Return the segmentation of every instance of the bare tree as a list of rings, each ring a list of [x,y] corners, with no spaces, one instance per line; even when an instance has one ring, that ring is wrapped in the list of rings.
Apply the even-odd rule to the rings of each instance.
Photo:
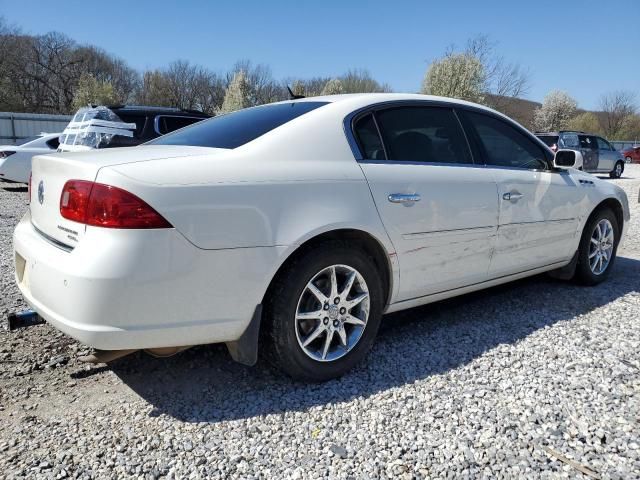
[[[587,111],[579,114],[573,117],[568,123],[567,128],[573,130],[582,131],[599,135],[602,134],[600,130],[601,128],[600,123],[596,115],[592,112]]]
[[[226,75],[227,80],[226,84],[227,88],[231,83],[233,79],[239,72],[243,72],[248,88],[248,99],[250,106],[260,105],[284,99],[283,98],[284,93],[281,85],[273,79],[271,70],[267,65],[261,64],[254,65],[251,61],[246,59],[237,62],[231,70]]]
[[[361,93],[384,92],[390,92],[391,88],[387,83],[380,83],[372,77],[368,71],[364,69],[353,69],[339,77],[338,77],[342,85],[344,93]]]
[[[169,64],[168,69],[149,71],[144,73],[141,86],[136,97],[139,103],[151,105],[170,106],[183,109],[199,110],[213,115],[223,103],[225,91],[224,80],[214,73],[202,67],[192,64],[185,60],[178,60]]]
[[[525,96],[529,91],[531,84],[531,75],[529,70],[522,67],[518,63],[508,62],[503,56],[496,54],[497,43],[492,41],[488,35],[479,35],[468,40],[465,52],[479,60],[483,66],[485,73],[485,90],[486,94],[484,103],[508,115],[512,115],[516,106],[513,99]]]
[[[147,71],[143,73],[141,86],[136,96],[136,102],[142,105],[169,106],[172,106],[169,83],[163,72],[159,70],[155,70],[151,71]]]
[[[625,129],[627,123],[631,121],[636,111],[636,96],[634,92],[620,90],[606,94],[601,97],[599,105],[603,113],[602,124],[602,128],[605,135],[608,139],[618,139]]]

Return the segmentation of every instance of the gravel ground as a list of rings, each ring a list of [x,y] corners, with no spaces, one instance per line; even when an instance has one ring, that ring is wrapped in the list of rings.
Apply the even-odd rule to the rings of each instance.
[[[0,331],[0,470],[6,478],[441,478],[496,477],[575,478],[585,475],[602,478],[640,478],[640,226],[640,166],[629,166],[623,179],[615,181],[628,191],[632,209],[632,224],[609,282],[593,288],[581,288],[543,276],[386,317],[379,339],[366,363],[341,379],[317,386],[293,383],[263,365],[248,369],[232,362],[222,346],[199,347],[162,361],[138,353],[105,367],[85,366],[75,359],[85,348],[45,325],[12,334]],[[24,307],[13,281],[10,235],[25,207],[26,192],[0,188],[0,315]]]

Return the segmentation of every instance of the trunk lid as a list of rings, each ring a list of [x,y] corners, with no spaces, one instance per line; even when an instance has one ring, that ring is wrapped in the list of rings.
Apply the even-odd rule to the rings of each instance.
[[[99,170],[104,167],[135,162],[184,156],[188,147],[178,147],[172,148],[153,146],[140,146],[136,147],[100,150],[78,153],[69,152],[34,156],[32,161],[31,200],[30,204],[31,220],[34,227],[50,240],[72,248],[78,245],[85,233],[86,228],[84,224],[65,219],[60,213],[60,199],[64,185],[69,179],[95,181]]]

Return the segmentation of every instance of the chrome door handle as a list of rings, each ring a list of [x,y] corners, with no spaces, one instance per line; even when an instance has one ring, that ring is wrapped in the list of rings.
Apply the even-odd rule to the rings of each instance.
[[[393,194],[389,194],[388,197],[389,202],[394,203],[401,203],[405,204],[417,202],[421,200],[421,196],[417,193],[411,194],[405,194],[395,193]]]
[[[504,193],[502,197],[504,199],[502,200],[512,201],[516,201],[522,198],[524,195],[518,192],[507,192],[509,193]]]

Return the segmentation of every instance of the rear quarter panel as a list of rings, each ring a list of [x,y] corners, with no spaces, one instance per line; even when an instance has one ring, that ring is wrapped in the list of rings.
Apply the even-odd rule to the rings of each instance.
[[[311,115],[304,115],[239,148],[189,157],[123,164],[101,169],[97,181],[120,186],[138,195],[164,215],[187,239],[200,248],[213,249],[300,244],[316,233],[339,228],[357,228],[373,233],[389,251],[393,250],[376,210],[365,177],[348,144],[342,126],[343,117],[328,106],[319,109]]]

